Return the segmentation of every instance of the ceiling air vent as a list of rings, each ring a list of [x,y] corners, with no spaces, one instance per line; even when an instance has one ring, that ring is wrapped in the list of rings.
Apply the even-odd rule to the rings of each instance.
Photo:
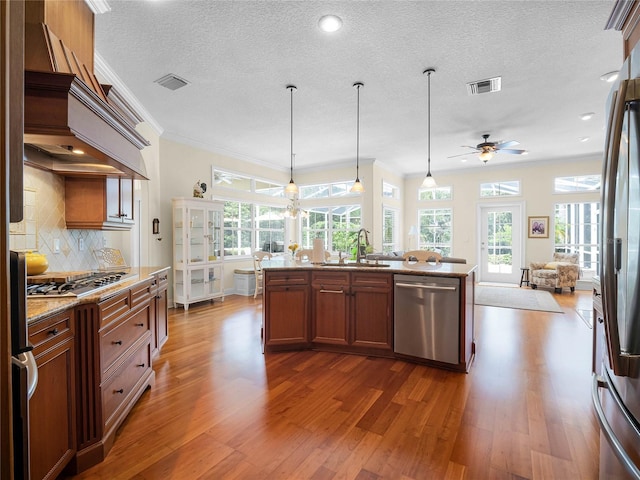
[[[174,74],[168,74],[154,81],[162,86],[171,90],[176,90],[189,84],[189,82],[181,78]]]
[[[467,90],[469,95],[477,95],[487,93],[496,92],[501,90],[501,77],[496,77],[473,82],[467,83]]]

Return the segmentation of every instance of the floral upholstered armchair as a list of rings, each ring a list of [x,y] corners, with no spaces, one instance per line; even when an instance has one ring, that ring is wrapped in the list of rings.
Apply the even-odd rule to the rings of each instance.
[[[537,262],[530,263],[531,277],[531,288],[535,289],[539,286],[551,287],[554,288],[556,293],[561,293],[563,287],[569,287],[572,293],[575,289],[576,283],[580,274],[580,268],[578,262],[579,257],[578,254],[571,254],[554,252],[553,261],[545,263]]]

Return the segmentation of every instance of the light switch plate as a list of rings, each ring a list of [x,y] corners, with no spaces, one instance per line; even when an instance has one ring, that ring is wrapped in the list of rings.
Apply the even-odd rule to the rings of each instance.
[[[84,240],[83,238],[79,238],[78,243],[79,251],[84,251],[85,247]]]
[[[53,241],[53,253],[56,254],[60,253],[60,239],[56,238],[54,238]]]

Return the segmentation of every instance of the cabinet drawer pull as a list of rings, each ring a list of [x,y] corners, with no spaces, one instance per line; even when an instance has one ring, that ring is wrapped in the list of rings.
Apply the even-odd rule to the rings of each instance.
[[[163,297],[159,295],[156,295],[155,297],[156,299],[160,299]]]
[[[114,390],[114,394],[116,393],[123,394],[124,392],[125,391],[121,388],[122,389]]]
[[[122,345],[122,341],[120,340],[116,341],[112,341],[112,344],[115,345]]]
[[[145,363],[143,363],[135,365],[138,367],[142,367],[143,368],[145,367]]]
[[[144,325],[144,323],[136,323],[135,326],[139,327],[143,327]]]
[[[322,289],[321,288],[320,293],[326,293],[339,294],[343,294],[344,292],[344,290],[334,290]]]
[[[54,329],[47,332],[48,335],[54,336],[58,334],[59,332],[57,328],[54,328]]]

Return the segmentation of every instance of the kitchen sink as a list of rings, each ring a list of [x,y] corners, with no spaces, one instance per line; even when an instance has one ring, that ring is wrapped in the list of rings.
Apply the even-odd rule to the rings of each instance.
[[[341,267],[363,267],[368,268],[366,267],[372,268],[387,267],[391,266],[389,264],[385,264],[379,263],[380,264],[372,263],[360,263],[353,262],[349,263],[323,263],[322,266]]]

